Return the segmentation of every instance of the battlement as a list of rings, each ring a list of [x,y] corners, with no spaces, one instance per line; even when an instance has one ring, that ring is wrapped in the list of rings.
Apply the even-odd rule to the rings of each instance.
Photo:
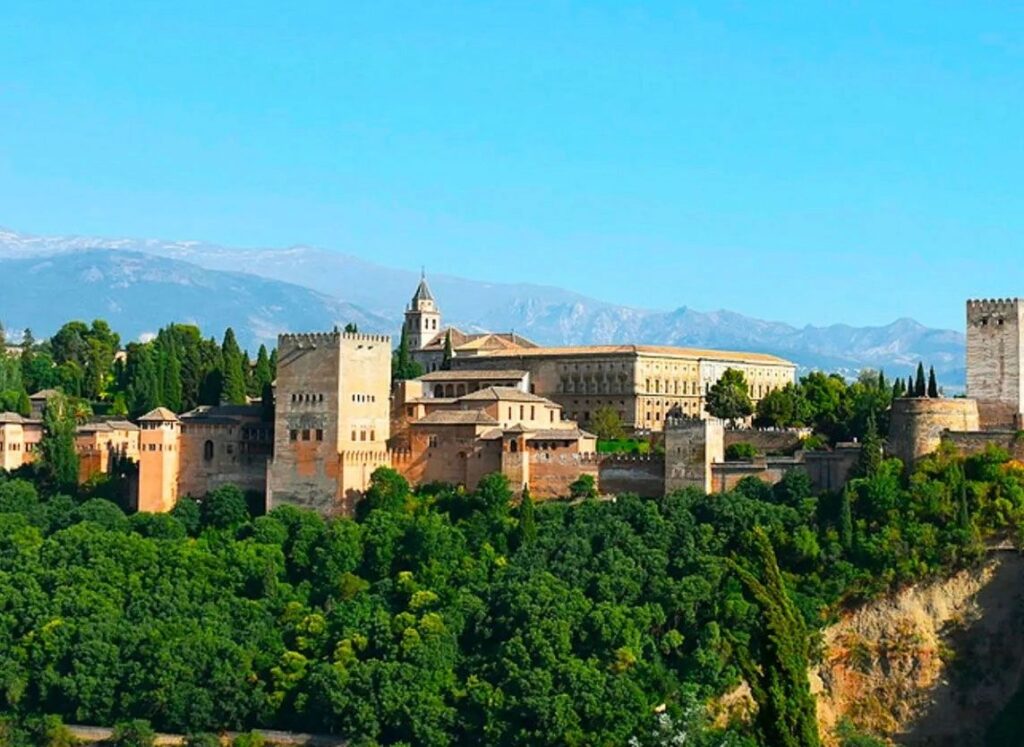
[[[388,451],[383,449],[366,449],[364,450],[346,450],[339,452],[339,459],[342,464],[352,465],[372,462],[381,463],[390,463],[389,459],[390,455]]]
[[[316,333],[283,333],[278,335],[278,346],[280,347],[286,343],[300,347],[309,346],[314,346],[337,342],[343,334],[336,332],[318,332]]]
[[[390,346],[392,338],[388,335],[367,334],[359,333],[346,333],[341,333],[341,339],[350,341],[361,342],[381,343]]]
[[[992,314],[1015,314],[1024,302],[1024,300],[1017,298],[1008,298],[1004,299],[969,299],[967,302],[967,310],[969,319]]]

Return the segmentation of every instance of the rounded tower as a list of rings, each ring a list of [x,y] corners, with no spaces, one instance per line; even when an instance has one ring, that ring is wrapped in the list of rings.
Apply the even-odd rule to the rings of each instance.
[[[441,314],[425,278],[425,274],[421,274],[421,279],[405,313],[405,330],[410,350],[419,350],[424,348],[440,334],[441,328]]]

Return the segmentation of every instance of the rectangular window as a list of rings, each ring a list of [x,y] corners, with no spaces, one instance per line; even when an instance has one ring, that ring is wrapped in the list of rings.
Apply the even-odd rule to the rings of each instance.
[[[310,433],[309,429],[303,429],[302,432],[302,440],[305,441],[309,441],[310,439]]]
[[[319,441],[323,441],[323,429],[317,429],[316,432],[316,440]]]
[[[428,435],[428,447],[432,448],[437,447],[438,443],[437,435]]]
[[[366,438],[367,434],[365,430],[361,430],[360,433],[360,441],[366,441]]]

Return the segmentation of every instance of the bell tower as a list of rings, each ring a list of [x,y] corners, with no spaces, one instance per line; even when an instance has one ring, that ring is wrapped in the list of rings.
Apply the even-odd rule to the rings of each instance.
[[[410,350],[414,351],[422,349],[432,341],[440,334],[441,326],[441,315],[431,291],[427,283],[424,272],[418,285],[408,308],[405,312],[405,329]]]

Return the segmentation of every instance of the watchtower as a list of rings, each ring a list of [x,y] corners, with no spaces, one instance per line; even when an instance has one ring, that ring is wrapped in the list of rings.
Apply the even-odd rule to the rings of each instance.
[[[167,512],[174,508],[178,498],[178,489],[181,423],[177,416],[167,408],[159,407],[139,418],[140,438],[138,504],[138,510],[144,512]]]
[[[1018,299],[968,300],[967,308],[967,397],[978,401],[982,428],[1017,428],[1021,425],[1024,402],[1024,381],[1022,377],[1024,344],[1024,300]]]

